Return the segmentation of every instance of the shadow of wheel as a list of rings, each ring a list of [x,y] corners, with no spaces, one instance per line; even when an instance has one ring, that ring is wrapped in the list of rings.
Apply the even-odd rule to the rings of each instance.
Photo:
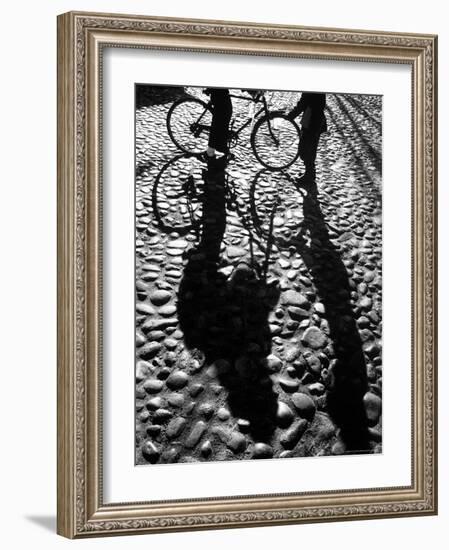
[[[300,233],[304,219],[303,212],[303,205],[304,191],[297,186],[293,177],[287,171],[280,171],[274,172],[266,168],[257,173],[251,184],[249,194],[251,219],[253,227],[258,238],[261,250],[266,251],[275,245],[279,248],[288,248],[295,235]]]
[[[200,162],[196,156],[186,154],[182,154],[173,158],[164,165],[156,177],[152,191],[152,208],[155,219],[159,228],[166,233],[176,232],[183,235],[198,227],[202,220],[202,205],[204,190],[204,181],[203,176],[204,164]]]

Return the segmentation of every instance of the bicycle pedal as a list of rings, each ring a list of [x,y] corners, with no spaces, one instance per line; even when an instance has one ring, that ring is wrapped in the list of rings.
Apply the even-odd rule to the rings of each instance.
[[[187,179],[183,185],[183,191],[189,196],[196,196],[197,192],[195,185],[194,179],[192,175],[189,175]]]

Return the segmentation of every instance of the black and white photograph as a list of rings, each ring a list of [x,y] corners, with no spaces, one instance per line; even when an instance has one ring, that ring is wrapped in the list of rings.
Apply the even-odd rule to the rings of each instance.
[[[145,83],[135,85],[135,421],[135,465],[351,455],[382,452],[382,96],[324,92],[162,86]]]

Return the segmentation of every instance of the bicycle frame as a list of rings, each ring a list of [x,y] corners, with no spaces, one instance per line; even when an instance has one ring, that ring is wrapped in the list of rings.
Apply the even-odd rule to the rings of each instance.
[[[259,99],[255,99],[251,97],[242,96],[230,94],[230,97],[233,98],[253,102],[256,106],[259,102],[263,104],[262,108],[255,113],[253,117],[249,117],[238,129],[232,131],[233,137],[237,137],[245,128],[251,124],[253,120],[257,118],[263,113],[267,116],[269,115],[269,111],[268,106],[266,99],[264,95]],[[212,110],[212,101],[209,99],[203,111],[196,122],[192,124],[191,131],[197,138],[201,131],[210,129],[210,127],[206,125],[201,125],[200,122],[204,115],[208,109]],[[276,138],[272,135],[273,139]],[[231,121],[231,127],[233,122]],[[270,134],[271,132],[271,126],[270,128]]]
[[[263,104],[262,108],[257,111],[253,116],[248,118],[237,130],[233,130],[235,136],[237,137],[246,127],[252,123],[252,121],[259,117],[263,112],[267,117],[269,113],[268,106],[266,99],[264,94],[260,99],[255,99],[251,97],[248,97],[230,94],[230,97],[233,98],[253,102],[256,106],[259,102]]]

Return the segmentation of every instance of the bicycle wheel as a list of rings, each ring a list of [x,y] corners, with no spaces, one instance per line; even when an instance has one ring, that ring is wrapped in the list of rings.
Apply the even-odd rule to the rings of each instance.
[[[184,234],[195,228],[201,223],[202,215],[202,204],[204,192],[203,165],[198,159],[192,156],[182,155],[173,159],[165,165],[156,177],[152,193],[152,201],[153,213],[159,227],[166,232],[176,231]]]
[[[212,118],[212,112],[208,105],[200,99],[192,98],[183,98],[174,102],[170,108],[167,115],[167,129],[170,137],[176,146],[186,153],[197,154],[206,150],[208,143]]]
[[[257,121],[251,134],[251,145],[254,153],[259,162],[265,167],[271,170],[281,170],[289,167],[296,161],[299,155],[300,131],[296,123],[281,113],[274,113],[266,117],[264,116]]]

